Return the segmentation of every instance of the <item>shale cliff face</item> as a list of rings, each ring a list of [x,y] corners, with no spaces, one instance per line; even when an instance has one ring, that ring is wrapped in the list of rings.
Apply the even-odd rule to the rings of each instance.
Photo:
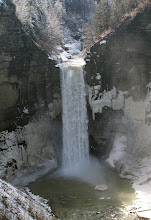
[[[114,88],[113,86],[122,91],[128,91],[132,97],[136,100],[141,100],[146,98],[146,86],[151,79],[150,68],[151,70],[151,62],[150,64],[151,56],[151,21],[150,8],[147,8],[137,14],[131,21],[129,17],[113,32],[109,34],[91,48],[91,53],[88,55],[87,60],[86,70],[87,74],[87,82],[89,86],[101,85],[99,92],[108,91]],[[101,78],[96,77],[100,73]]]
[[[90,144],[92,152],[102,155],[106,152],[106,156],[107,158],[111,148],[109,163],[113,166],[125,177],[135,179],[138,173],[136,172],[144,157],[149,162],[151,157],[150,148],[151,143],[149,134],[151,131],[150,123],[151,113],[151,91],[151,83],[150,85],[151,77],[151,9],[150,4],[137,12],[136,12],[134,17],[134,12],[129,14],[114,32],[108,34],[92,47],[90,52],[87,56],[86,61],[86,77],[88,97],[88,101],[90,109],[89,116],[89,124]],[[146,171],[141,175],[145,176]],[[146,162],[146,170],[148,165]]]
[[[26,124],[31,116],[37,112],[43,112],[47,110],[48,105],[54,101],[54,99],[60,98],[60,87],[59,70],[55,67],[55,63],[53,61],[49,60],[47,54],[35,45],[30,36],[27,36],[22,29],[22,25],[15,15],[15,7],[8,1],[7,6],[0,7],[0,46],[0,92],[0,130],[10,129],[14,129],[17,125],[21,125]]]
[[[1,4],[0,9],[0,131],[5,131],[0,134],[0,166],[1,164],[0,176],[7,180],[13,179],[23,172],[25,174],[35,170],[38,165],[40,169],[44,168],[42,164],[47,164],[48,170],[57,166],[55,154],[53,148],[55,144],[55,137],[52,144],[52,135],[57,133],[57,145],[60,144],[61,134],[61,120],[52,121],[61,111],[60,84],[59,70],[55,67],[55,63],[48,58],[47,54],[43,51],[33,42],[32,38],[25,33],[22,28],[22,25],[15,14],[15,6],[8,0],[5,4]],[[56,130],[54,134],[53,124],[55,126]],[[52,167],[46,163],[52,163]]]

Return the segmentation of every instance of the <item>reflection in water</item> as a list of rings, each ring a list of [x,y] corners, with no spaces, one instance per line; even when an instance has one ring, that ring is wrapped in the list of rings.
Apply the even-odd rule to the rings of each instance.
[[[114,219],[121,220],[125,219],[123,216],[123,214],[119,209],[126,205],[131,205],[134,198],[135,200],[135,194],[127,180],[122,179],[103,162],[101,164],[97,161],[91,158],[91,163],[86,165],[83,168],[82,165],[79,173],[77,172],[78,168],[74,171],[70,172],[70,170],[58,171],[52,175],[48,175],[29,185],[29,187],[34,194],[37,194],[49,200],[49,202],[55,214],[62,219],[67,220],[78,220],[112,219],[114,216]],[[102,192],[95,190],[95,186],[100,184],[104,184],[108,186],[108,190]],[[126,219],[132,219],[127,217]]]

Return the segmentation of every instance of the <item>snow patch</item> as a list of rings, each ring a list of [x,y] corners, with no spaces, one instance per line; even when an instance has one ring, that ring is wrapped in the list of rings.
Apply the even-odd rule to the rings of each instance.
[[[80,53],[80,50],[76,49],[72,49],[67,51],[72,55],[76,55]]]
[[[12,186],[12,185],[0,179],[0,217],[4,219],[16,219],[29,220],[38,219],[53,220],[57,219],[52,212],[50,207],[46,204],[46,201],[39,197],[35,196],[33,196],[27,189],[28,194],[25,193]]]
[[[64,45],[65,49],[70,50],[74,50],[75,49],[80,51],[82,49],[81,44],[81,42],[79,41],[71,43],[70,44],[66,44]]]
[[[120,135],[116,136],[112,149],[107,160],[108,163],[117,170],[122,178],[132,179],[133,183],[132,186],[136,192],[137,199],[133,201],[135,207],[129,207],[140,216],[144,217],[147,215],[150,220],[151,216],[151,173],[151,134],[150,136],[151,130],[151,126],[149,126],[143,122],[139,122],[136,120],[132,120],[131,125],[129,123],[130,134],[126,136]],[[132,130],[132,126],[134,126],[133,128]],[[132,138],[132,142],[130,141]]]
[[[125,150],[127,146],[127,137],[123,135],[121,136],[116,137],[114,143],[113,142],[113,147],[109,155],[109,157],[106,161],[110,164],[111,167],[115,168],[115,162],[120,160],[121,159],[125,156]]]
[[[100,80],[101,78],[101,77],[100,73],[96,73],[97,76],[96,77],[97,80]]]
[[[29,108],[28,110],[25,106],[23,109],[23,113],[28,114],[29,112]]]
[[[35,122],[32,122],[23,127],[19,127],[14,131],[10,132],[6,131],[0,132],[0,176],[10,182],[15,181],[16,184],[21,183],[26,184],[47,173],[53,170],[57,167],[57,164],[55,152],[50,140],[47,136],[50,136],[50,129],[53,129],[47,120],[42,118]]]
[[[105,42],[107,41],[103,40],[102,41],[101,40],[99,44],[102,45],[107,43]]]
[[[91,87],[88,86],[88,90],[89,102],[92,112],[92,116],[94,121],[95,119],[95,114],[98,113],[102,113],[103,107],[109,107],[113,109],[114,110],[119,110],[123,109],[124,105],[124,100],[125,102],[124,95],[128,93],[126,92],[118,91],[115,87],[110,91],[103,91],[103,93],[99,93],[101,86],[99,85]]]

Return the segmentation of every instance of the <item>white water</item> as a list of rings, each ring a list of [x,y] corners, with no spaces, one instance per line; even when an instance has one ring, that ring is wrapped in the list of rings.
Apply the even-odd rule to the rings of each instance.
[[[85,88],[83,72],[83,67],[85,63],[82,58],[77,58],[65,63],[60,65],[61,72],[62,94],[62,103],[63,111],[62,115],[63,123],[63,167],[68,168],[73,168],[77,165],[84,160],[88,160],[89,156],[88,132],[88,127],[87,122],[88,124],[87,115],[85,93]]]

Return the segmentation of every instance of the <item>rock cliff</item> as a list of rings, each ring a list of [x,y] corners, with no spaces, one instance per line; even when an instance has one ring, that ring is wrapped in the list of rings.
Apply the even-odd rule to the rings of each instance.
[[[45,112],[49,104],[55,100],[60,98],[60,85],[59,70],[55,67],[55,63],[53,61],[49,60],[47,54],[43,51],[34,43],[30,37],[25,34],[22,28],[22,25],[15,15],[15,8],[13,4],[9,1],[7,1],[7,6],[1,6],[0,9],[0,43],[1,47],[0,52],[0,67],[1,65],[0,74],[0,104],[0,130],[13,129],[18,125],[23,125],[28,123],[29,118],[37,112]]]
[[[142,210],[150,210],[151,192],[150,182],[151,184],[151,173],[150,169],[151,165],[151,140],[150,136],[151,130],[150,122],[151,116],[151,34],[151,4],[149,3],[139,10],[132,11],[119,26],[114,32],[108,34],[92,47],[86,59],[87,63],[86,68],[86,75],[89,112],[89,131],[91,151],[98,156],[107,157],[107,162],[115,169],[116,169],[122,178],[130,179],[134,182],[133,186],[137,193],[139,200],[136,201],[137,209],[139,206],[143,217],[147,214]],[[151,215],[147,215],[149,219]]]
[[[30,172],[33,172],[38,169],[42,176],[41,169],[45,173],[52,169],[56,168],[57,164],[54,149],[54,145],[58,145],[61,144],[61,120],[60,118],[55,121],[53,119],[61,113],[61,99],[59,69],[55,67],[55,62],[49,59],[47,54],[32,40],[32,36],[27,35],[22,28],[22,25],[16,16],[15,11],[15,6],[8,0],[7,0],[5,4],[1,3],[0,8],[0,104],[0,132],[0,159],[1,167],[0,172],[0,176],[5,179],[11,181],[20,174],[26,174]],[[54,133],[54,125],[56,129]]]
[[[149,123],[150,116],[149,104],[145,104],[146,97],[150,91],[151,69],[151,16],[150,14],[151,10],[150,5],[144,7],[140,12],[139,10],[133,18],[132,11],[129,15],[115,31],[108,34],[92,47],[86,58],[86,81],[88,85],[88,100],[92,113],[93,119],[96,118],[96,120],[90,122],[90,132],[91,140],[98,142],[99,146],[104,149],[105,142],[107,143],[106,147],[110,145],[109,142],[111,134],[115,134],[117,132],[125,132],[125,128],[121,128],[121,120],[124,115],[127,118],[139,121],[144,120]],[[94,126],[98,127],[99,132],[94,134]]]

